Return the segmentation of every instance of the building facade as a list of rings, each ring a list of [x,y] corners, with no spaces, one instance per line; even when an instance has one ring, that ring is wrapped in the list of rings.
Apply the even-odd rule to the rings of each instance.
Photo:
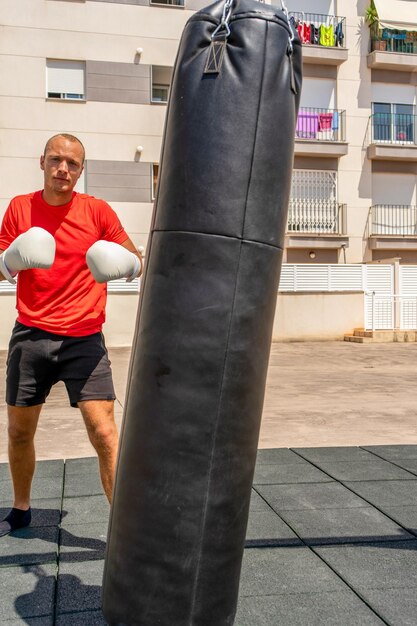
[[[86,146],[86,167],[77,189],[107,200],[117,212],[134,242],[146,250],[170,83],[178,44],[184,24],[194,11],[208,3],[197,0],[1,0],[0,13],[0,218],[13,196],[38,189],[43,184],[38,160],[48,136],[62,131],[76,134]],[[285,0],[291,17],[302,38],[304,79],[300,113],[296,128],[294,170],[284,258],[287,264],[323,264],[388,262],[398,257],[401,264],[417,264],[417,134],[417,14],[407,0],[357,0]],[[369,9],[375,6],[377,19]]]

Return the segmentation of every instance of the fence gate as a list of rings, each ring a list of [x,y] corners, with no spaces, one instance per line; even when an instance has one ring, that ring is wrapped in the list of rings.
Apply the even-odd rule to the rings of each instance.
[[[400,266],[399,271],[399,289],[400,297],[399,303],[400,329],[417,329],[417,266],[413,266]]]
[[[390,329],[394,328],[395,313],[394,288],[394,265],[389,265],[376,264],[374,265],[366,265],[364,281],[365,299],[365,329]]]

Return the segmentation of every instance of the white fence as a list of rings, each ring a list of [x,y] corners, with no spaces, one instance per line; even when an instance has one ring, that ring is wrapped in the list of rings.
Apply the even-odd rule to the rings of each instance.
[[[366,295],[367,299],[370,304],[370,312],[366,319],[366,330],[390,329],[417,330],[417,296],[406,296],[395,294],[388,296],[382,296],[371,293]]]
[[[280,292],[294,293],[335,292],[364,292],[364,309],[365,328],[370,329],[417,329],[417,266],[399,266],[396,276],[393,264],[283,264],[279,288]],[[137,278],[129,284],[124,279],[110,282],[107,289],[112,294],[137,293],[140,288],[140,282]],[[0,293],[6,294],[13,293],[16,287],[3,280],[0,284]]]
[[[329,265],[321,264],[283,264],[282,269],[279,291],[374,291],[382,294],[393,293],[393,282],[394,274],[393,265],[340,264]],[[417,287],[417,271],[415,277]]]
[[[108,283],[108,293],[138,293],[140,289],[140,279],[137,278],[128,283],[125,279],[120,279],[112,281]],[[16,286],[11,284],[5,280],[0,283],[0,294],[7,293],[14,293],[16,289]]]
[[[279,291],[286,292],[317,292],[364,291],[365,321],[366,328],[385,329],[394,328],[396,322],[399,318],[392,298],[394,294],[394,265],[382,264],[340,264],[336,265],[308,264],[283,264]],[[417,294],[417,266],[410,272],[411,266],[404,266],[404,284],[410,291],[413,287]],[[407,320],[407,324],[412,324],[412,313],[409,304],[404,300],[402,320]]]

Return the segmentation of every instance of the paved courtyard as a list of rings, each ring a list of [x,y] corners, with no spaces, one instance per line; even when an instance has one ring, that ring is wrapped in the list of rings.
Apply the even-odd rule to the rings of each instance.
[[[259,448],[334,446],[409,443],[417,443],[417,343],[373,344],[354,344],[346,342],[308,342],[304,343],[272,343]],[[79,411],[69,406],[64,385],[54,387],[41,416],[37,436],[38,459],[76,458],[93,455],[93,450],[87,440]],[[117,397],[116,418],[121,423],[130,353],[128,348],[110,349]],[[7,460],[7,444],[4,430],[6,422],[6,409],[3,401],[0,405],[0,462]],[[4,373],[6,354],[0,350],[0,397],[4,399]]]
[[[417,511],[416,344],[357,345],[336,342],[273,344],[241,580],[239,604],[235,626],[353,626],[385,624],[400,626],[417,624]],[[62,625],[105,625],[100,609],[100,591],[109,508],[101,491],[96,462],[77,411],[68,406],[63,387],[56,386],[43,413],[37,439],[40,456],[33,492],[34,519],[31,527],[0,539],[0,624]],[[111,353],[118,397],[117,418],[121,419],[129,355],[128,349],[112,349]],[[0,515],[9,507],[11,486],[6,462],[0,465]],[[0,461],[6,461],[4,404],[0,410]],[[0,393],[4,394],[4,371],[0,371]],[[0,362],[4,370],[5,353],[1,353]]]

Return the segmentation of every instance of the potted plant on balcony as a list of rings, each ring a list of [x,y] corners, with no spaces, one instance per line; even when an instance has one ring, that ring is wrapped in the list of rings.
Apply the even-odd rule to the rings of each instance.
[[[386,50],[386,40],[382,39],[381,32],[379,25],[379,20],[377,12],[373,0],[372,0],[370,5],[365,9],[365,21],[369,24],[371,39],[372,51],[377,50]]]

